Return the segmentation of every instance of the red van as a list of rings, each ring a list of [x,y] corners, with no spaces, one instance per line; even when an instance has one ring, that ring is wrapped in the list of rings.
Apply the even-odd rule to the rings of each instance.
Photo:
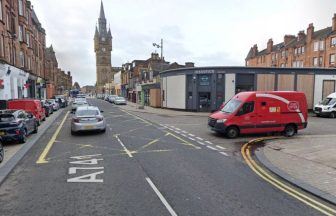
[[[36,99],[14,99],[16,100],[12,100],[8,101],[8,109],[20,109],[24,110],[33,114],[38,121],[38,123],[45,120],[46,119],[45,112],[45,111],[41,104],[41,101]]]
[[[284,136],[292,136],[297,133],[298,130],[306,128],[308,116],[306,96],[303,92],[287,91],[270,91],[268,92],[243,92],[239,93],[226,103],[222,109],[210,115],[208,121],[208,126],[214,131],[226,134],[227,137],[234,138],[241,134],[263,133],[272,132],[284,132]]]

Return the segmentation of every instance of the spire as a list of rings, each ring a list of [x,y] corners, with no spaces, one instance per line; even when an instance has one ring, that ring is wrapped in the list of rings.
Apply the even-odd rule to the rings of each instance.
[[[94,37],[98,37],[99,35],[98,28],[96,24],[95,29],[95,33]]]
[[[100,14],[100,18],[99,16],[100,19],[105,19],[105,15],[104,10],[103,1],[101,0]]]
[[[109,26],[109,29],[107,35],[109,38],[113,38],[112,37],[111,31]]]

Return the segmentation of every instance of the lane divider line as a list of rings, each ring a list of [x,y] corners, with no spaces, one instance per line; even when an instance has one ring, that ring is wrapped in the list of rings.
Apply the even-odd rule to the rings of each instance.
[[[204,139],[200,137],[196,137],[196,139],[203,141]]]
[[[133,156],[132,154],[126,147],[120,139],[118,135],[115,135],[116,138],[119,143],[123,148],[124,150],[131,159]]]
[[[149,177],[147,177],[145,178],[148,183],[154,191],[164,205],[168,211],[172,216],[177,216],[176,212],[173,209],[161,193],[151,180]]]
[[[300,192],[296,190],[293,186],[289,186],[285,184],[279,180],[269,174],[261,167],[255,162],[251,156],[250,147],[250,145],[263,140],[264,139],[256,139],[258,140],[251,141],[243,145],[242,149],[241,147],[241,152],[244,159],[250,168],[260,177],[275,187],[293,197],[304,203],[309,206],[317,210],[326,215],[336,215],[336,210]]]
[[[36,162],[38,164],[44,164],[49,162],[46,160],[46,156],[47,156],[50,150],[55,142],[57,137],[61,130],[69,114],[69,112],[68,110],[62,121],[55,132],[43,151]]]
[[[189,133],[188,135],[194,137],[195,135]]]
[[[221,149],[225,150],[226,148],[219,145],[216,145],[216,147]]]
[[[198,141],[197,141],[197,143],[199,143],[201,145],[207,145],[202,142]]]
[[[209,141],[204,141],[207,143],[212,145],[213,143]]]
[[[207,145],[206,147],[213,150],[217,151],[217,149],[211,146],[209,146]]]
[[[225,152],[218,152],[221,154],[225,156],[230,156]]]

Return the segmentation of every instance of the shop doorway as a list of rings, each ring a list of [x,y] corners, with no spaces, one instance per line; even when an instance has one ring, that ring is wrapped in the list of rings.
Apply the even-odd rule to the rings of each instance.
[[[211,93],[209,92],[199,92],[198,103],[198,111],[203,112],[210,112],[211,110]]]

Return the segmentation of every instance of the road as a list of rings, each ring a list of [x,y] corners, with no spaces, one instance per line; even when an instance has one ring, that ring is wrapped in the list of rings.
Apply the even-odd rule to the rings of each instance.
[[[151,117],[147,114],[140,114],[127,112],[104,101],[93,99],[89,103],[99,106],[104,112],[108,127],[106,133],[92,133],[73,136],[70,133],[70,123],[71,115],[61,115],[16,167],[0,187],[0,215],[190,215],[321,215],[317,211],[275,188],[257,176],[245,163],[237,153],[246,138],[233,141],[214,135],[207,131],[197,131],[191,126],[201,123],[193,117],[187,117],[174,121],[171,116],[163,116]],[[37,163],[48,143],[51,147],[45,158],[45,163]],[[55,137],[58,127],[60,133]],[[56,142],[51,142],[54,136]]]

